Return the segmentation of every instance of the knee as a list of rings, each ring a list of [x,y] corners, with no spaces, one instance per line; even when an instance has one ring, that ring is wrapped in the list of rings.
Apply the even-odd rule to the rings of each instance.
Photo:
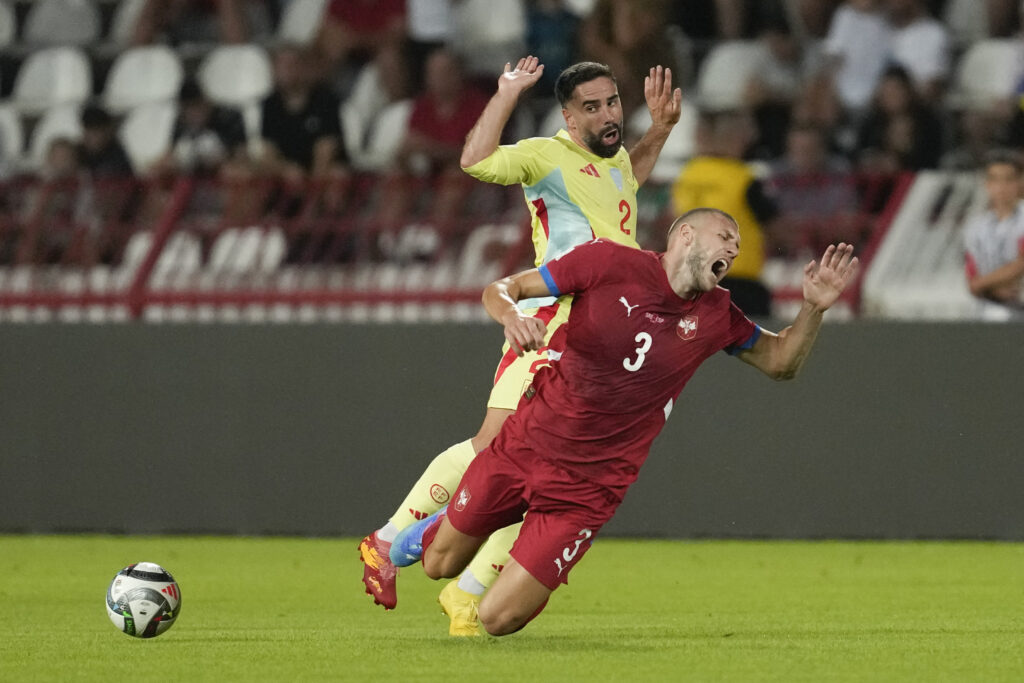
[[[481,624],[487,633],[493,636],[501,636],[513,633],[521,629],[528,620],[513,609],[503,608],[489,609],[482,604],[478,614]]]
[[[432,552],[433,548],[428,548],[424,554],[422,559],[422,563],[424,571],[428,577],[434,580],[446,578],[454,578],[462,571],[464,565],[460,567],[456,558],[449,554],[442,551]]]

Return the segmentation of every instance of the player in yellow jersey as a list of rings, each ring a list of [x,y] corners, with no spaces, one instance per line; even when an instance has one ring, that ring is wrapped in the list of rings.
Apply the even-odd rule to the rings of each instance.
[[[627,152],[623,146],[623,113],[614,76],[607,66],[591,62],[577,63],[561,72],[554,87],[567,126],[552,138],[528,138],[512,145],[499,145],[500,136],[522,93],[536,83],[544,71],[537,57],[522,58],[514,68],[507,63],[495,93],[466,139],[460,162],[467,173],[485,182],[522,185],[532,220],[532,234],[538,267],[589,240],[602,237],[636,248],[636,190],[648,178],[663,145],[680,115],[681,90],[672,88],[671,70],[656,66],[645,79],[645,98],[653,121],[646,134]],[[547,344],[558,327],[567,319],[572,297],[520,301],[520,305],[547,323],[545,346],[533,352],[505,345],[482,425],[475,436],[450,447],[434,459],[386,525],[364,538],[360,545],[366,591],[388,610],[396,605],[396,569],[388,557],[392,540],[398,531],[445,505],[472,459],[489,444],[516,406],[538,368],[558,358],[556,348],[549,356]],[[519,529],[517,524],[494,534],[457,582],[448,583],[438,599],[451,620],[451,635],[479,635],[476,607],[484,591],[496,579]]]

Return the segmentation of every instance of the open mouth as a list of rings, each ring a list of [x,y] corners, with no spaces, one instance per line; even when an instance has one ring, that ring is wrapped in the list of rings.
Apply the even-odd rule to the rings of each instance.
[[[721,280],[729,268],[729,263],[724,259],[719,259],[714,261],[711,267],[712,272],[716,280]]]
[[[615,144],[619,140],[620,134],[618,126],[612,126],[602,132],[601,139],[604,144],[609,145]]]

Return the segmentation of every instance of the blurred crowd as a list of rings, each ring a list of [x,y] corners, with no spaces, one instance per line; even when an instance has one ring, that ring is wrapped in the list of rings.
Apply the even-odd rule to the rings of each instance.
[[[399,225],[418,200],[408,179],[430,182],[436,223],[452,215],[470,190],[457,162],[463,139],[482,110],[505,63],[527,54],[538,55],[545,66],[545,79],[530,91],[506,134],[509,140],[556,133],[562,119],[551,88],[556,75],[573,61],[592,60],[609,64],[617,75],[629,132],[644,130],[643,77],[655,63],[671,67],[675,83],[683,88],[686,111],[655,180],[673,184],[680,203],[700,200],[682,189],[688,167],[705,157],[752,165],[749,178],[739,180],[753,220],[768,226],[781,215],[791,222],[858,215],[865,209],[855,178],[937,168],[978,169],[990,148],[1024,146],[1023,86],[987,101],[958,101],[954,94],[958,63],[973,44],[990,38],[1018,40],[1024,3],[1013,0],[718,0],[491,0],[120,0],[135,7],[122,47],[167,43],[186,57],[175,114],[163,152],[142,166],[125,151],[117,133],[118,115],[92,102],[80,110],[81,136],[52,138],[41,166],[27,170],[43,179],[134,176],[152,181],[186,175],[231,181],[272,178],[279,186],[275,199],[310,181],[338,182],[367,171],[385,178],[377,221],[385,232]],[[272,85],[252,114],[223,104],[194,71],[199,54],[223,44],[254,44],[266,48],[272,65]],[[284,38],[283,25],[304,9],[318,14],[305,36]],[[262,204],[250,196],[234,208],[259,210]],[[3,160],[4,143],[0,127],[0,168],[14,168]],[[776,238],[777,251],[801,248]],[[326,205],[343,200],[327,193],[320,200]],[[49,25],[59,33],[59,16]]]

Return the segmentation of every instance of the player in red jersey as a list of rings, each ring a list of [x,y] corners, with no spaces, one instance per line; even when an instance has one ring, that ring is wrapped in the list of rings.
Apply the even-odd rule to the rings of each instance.
[[[631,249],[599,239],[581,246],[544,265],[492,283],[483,294],[487,312],[504,326],[507,340],[522,352],[543,343],[544,323],[521,312],[514,303],[530,296],[575,294],[560,359],[540,372],[493,443],[471,463],[447,508],[401,532],[392,547],[391,560],[401,567],[422,558],[425,572],[433,579],[458,575],[491,532],[526,516],[508,563],[479,606],[479,620],[491,635],[501,635],[519,630],[540,611],[615,511],[637,474],[683,387],[702,362],[723,349],[777,380],[795,377],[813,344],[825,313],[855,276],[859,266],[850,245],[829,246],[820,262],[806,265],[803,281],[803,305],[793,324],[777,334],[765,331],[746,318],[719,285],[739,252],[738,228],[731,216],[716,209],[695,209],[676,219],[669,231],[667,250],[662,254]]]

